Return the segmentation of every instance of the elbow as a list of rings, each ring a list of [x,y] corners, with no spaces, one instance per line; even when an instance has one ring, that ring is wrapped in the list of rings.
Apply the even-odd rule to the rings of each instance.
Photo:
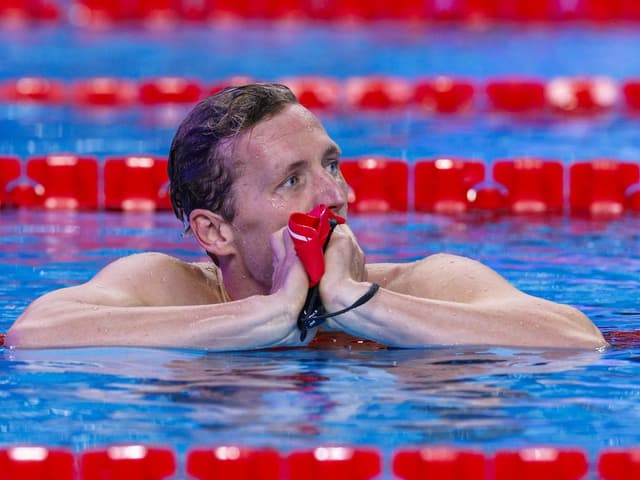
[[[8,331],[3,339],[3,343],[5,347],[10,348],[20,347],[20,335],[16,327],[12,326]]]
[[[56,346],[60,337],[59,322],[59,315],[57,315],[55,309],[50,308],[54,302],[42,302],[42,299],[38,299],[31,304],[16,320],[7,332],[5,339],[5,346],[11,348],[43,348]]]
[[[561,337],[565,337],[567,346],[576,348],[595,349],[601,349],[609,346],[601,332],[593,322],[583,313],[579,310],[571,306],[563,305],[563,311],[558,313],[562,319],[557,323],[562,326]]]
[[[31,322],[28,314],[25,313],[17,319],[7,332],[4,341],[5,347],[11,348],[24,347],[22,348],[36,347],[38,346],[34,339],[37,335],[37,331],[30,327]]]
[[[20,348],[44,348],[52,346],[50,341],[48,342],[38,334],[38,332],[28,326],[20,325],[14,325],[8,330],[4,339],[4,346],[11,349]]]

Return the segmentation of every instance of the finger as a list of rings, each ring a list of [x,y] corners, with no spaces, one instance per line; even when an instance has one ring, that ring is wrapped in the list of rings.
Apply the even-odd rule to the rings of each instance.
[[[297,255],[293,241],[287,230],[283,235],[283,240],[284,250],[287,255]]]
[[[344,225],[338,225],[332,233],[328,243],[327,248],[340,244],[346,241],[351,241],[353,238],[353,236],[348,228]]]
[[[283,232],[284,231],[280,230],[273,233],[270,237],[270,242],[274,258],[274,262],[278,262],[278,263],[284,259],[286,255],[286,248],[283,237]]]
[[[340,231],[351,238],[357,244],[357,240],[355,235],[351,228],[350,229],[349,225],[345,223],[346,224],[338,225],[341,227]]]

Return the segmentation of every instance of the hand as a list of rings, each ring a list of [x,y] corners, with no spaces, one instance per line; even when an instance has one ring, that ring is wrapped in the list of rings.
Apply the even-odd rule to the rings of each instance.
[[[270,239],[273,255],[273,269],[271,294],[283,295],[283,300],[293,313],[296,319],[299,312],[302,310],[306,296],[309,287],[307,275],[301,262],[296,254],[293,243],[285,227],[272,234]]]
[[[325,251],[325,273],[320,282],[320,293],[325,307],[331,312],[333,300],[339,290],[344,289],[349,282],[363,282],[367,280],[364,254],[351,230],[345,223],[337,226],[334,230],[329,243]]]

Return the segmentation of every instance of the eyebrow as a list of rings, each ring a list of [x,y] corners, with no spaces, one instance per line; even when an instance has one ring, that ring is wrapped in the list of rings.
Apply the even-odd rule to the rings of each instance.
[[[342,154],[342,152],[338,145],[332,142],[327,148],[324,153],[323,158],[325,158],[335,154],[340,155]]]
[[[309,162],[306,160],[298,160],[288,165],[286,168],[281,171],[280,175],[285,176],[295,172],[306,165]],[[341,150],[335,143],[331,143],[325,150],[322,156],[323,160],[333,155],[341,155]]]
[[[290,164],[281,172],[281,176],[288,176],[293,173],[297,171],[308,163],[306,160],[300,160]]]

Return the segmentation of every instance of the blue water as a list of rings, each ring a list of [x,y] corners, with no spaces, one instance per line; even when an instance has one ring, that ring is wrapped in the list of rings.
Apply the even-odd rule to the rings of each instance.
[[[638,376],[640,372],[640,337],[621,339],[619,332],[635,332],[640,316],[636,298],[640,282],[639,217],[605,223],[559,217],[553,219],[507,218],[497,221],[407,214],[353,216],[351,223],[371,261],[406,261],[440,251],[472,256],[493,267],[524,291],[582,308],[609,337],[615,346],[606,352],[523,350],[466,347],[400,351],[364,350],[358,347],[323,350],[308,349],[276,352],[205,353],[194,351],[140,349],[0,350],[0,433],[0,444],[35,443],[70,446],[76,450],[123,441],[169,445],[181,455],[192,446],[231,442],[290,450],[337,443],[376,446],[385,456],[402,446],[420,444],[449,444],[481,448],[484,452],[532,444],[580,446],[594,458],[603,447],[635,445],[640,439],[636,426],[640,421]],[[125,254],[150,250],[167,251],[187,260],[203,259],[192,238],[181,238],[178,221],[169,214],[62,213],[21,211],[3,213],[0,234],[0,330],[6,329],[32,298],[53,289],[83,282],[108,262]]]
[[[408,261],[441,251],[471,256],[491,266],[524,291],[583,309],[608,336],[614,347],[605,352],[524,350],[481,348],[368,351],[357,346],[330,350],[224,353],[148,349],[0,350],[0,444],[39,443],[70,446],[76,450],[117,442],[139,441],[170,446],[181,454],[194,445],[228,443],[274,446],[283,450],[338,443],[373,445],[388,456],[395,448],[412,444],[450,444],[478,447],[485,451],[535,444],[557,444],[583,447],[592,457],[604,447],[640,444],[639,339],[632,336],[640,320],[640,217],[629,215],[614,221],[602,222],[565,216],[481,218],[406,214],[354,216],[350,221],[370,261]],[[44,27],[31,30],[0,30],[0,79],[35,74],[68,80],[104,74],[134,78],[166,74],[213,80],[240,73],[270,80],[288,75],[316,73],[342,78],[363,74],[384,73],[414,77],[433,74],[460,74],[478,81],[502,74],[530,73],[549,78],[557,75],[606,74],[620,81],[638,72],[640,32],[624,28],[510,29],[489,30],[437,29],[400,31],[377,25],[373,30],[341,27],[275,28],[260,24],[162,31],[87,31]],[[346,157],[376,153],[413,161],[431,155],[471,156],[489,162],[506,156],[543,155],[566,162],[599,156],[638,160],[640,122],[619,112],[593,119],[540,118],[518,121],[487,114],[480,108],[464,117],[427,117],[408,110],[392,115],[324,115],[329,133],[341,144]],[[31,300],[50,290],[84,282],[109,262],[128,253],[158,249],[188,260],[204,259],[192,238],[182,238],[178,221],[169,214],[140,214],[1,211],[0,224],[0,331],[5,331]],[[164,154],[183,109],[127,109],[114,112],[86,112],[67,107],[0,105],[0,153],[27,155],[66,151],[95,155],[146,153]]]
[[[61,79],[106,75],[134,78],[159,75],[181,75],[205,79],[216,79],[240,73],[264,79],[279,76],[319,74],[343,78],[354,75],[393,74],[410,78],[444,74],[465,76],[482,80],[496,75],[525,74],[546,77],[569,75],[593,75],[606,74],[616,79],[638,75],[640,60],[636,54],[640,36],[637,26],[549,26],[521,25],[484,28],[430,26],[426,27],[369,24],[366,28],[351,25],[299,24],[272,24],[258,22],[246,24],[216,24],[208,26],[181,25],[155,30],[139,26],[115,29],[42,27],[24,30],[4,28],[0,35],[0,53],[4,61],[0,67],[0,76],[42,74]]]
[[[392,25],[353,26],[279,25],[252,23],[152,30],[141,27],[97,30],[80,29],[69,26],[0,30],[0,80],[35,74],[65,81],[102,75],[138,79],[164,75],[193,77],[207,84],[234,75],[246,75],[262,80],[276,80],[289,76],[317,74],[342,80],[357,75],[388,74],[414,80],[423,76],[454,75],[474,80],[479,89],[473,115],[431,118],[417,112],[405,111],[392,115],[341,115],[325,118],[329,131],[344,148],[345,157],[378,153],[411,160],[436,155],[455,155],[479,158],[488,162],[507,156],[538,155],[569,162],[603,156],[631,160],[640,158],[639,134],[640,121],[618,111],[589,121],[552,116],[517,122],[487,113],[481,89],[484,81],[502,75],[532,75],[546,79],[566,75],[606,75],[621,82],[640,73],[640,30],[629,27],[499,27],[491,29],[471,29],[462,27],[396,28]],[[129,109],[93,112],[71,108],[0,105],[0,152],[23,156],[66,151],[102,156],[137,153],[166,155],[170,138],[185,110],[180,108]]]

